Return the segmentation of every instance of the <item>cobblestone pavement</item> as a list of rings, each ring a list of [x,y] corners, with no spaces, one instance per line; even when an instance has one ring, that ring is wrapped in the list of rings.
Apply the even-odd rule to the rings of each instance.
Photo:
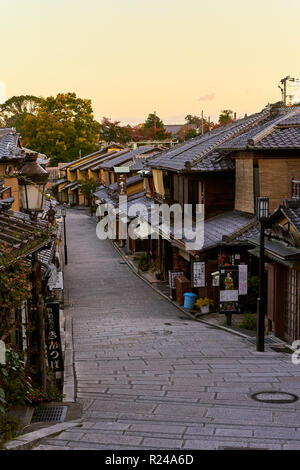
[[[218,329],[185,318],[183,313],[155,292],[132,272],[121,260],[109,241],[101,241],[96,238],[94,223],[84,211],[69,210],[67,218],[69,264],[66,270],[66,284],[69,295],[69,313],[73,318],[76,381],[77,385],[77,401],[81,402],[84,410],[82,426],[72,428],[51,439],[43,440],[37,449],[220,449],[226,447],[280,449],[300,449],[300,401],[287,404],[271,404],[255,402],[250,396],[253,392],[277,390],[300,394],[300,366],[293,365],[289,354],[272,352],[256,353],[254,346],[245,339]]]

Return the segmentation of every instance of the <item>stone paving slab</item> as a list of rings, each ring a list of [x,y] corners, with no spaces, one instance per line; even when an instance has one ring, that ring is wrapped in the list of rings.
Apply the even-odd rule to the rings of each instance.
[[[76,381],[76,400],[83,405],[82,427],[69,429],[52,439],[43,439],[38,447],[42,450],[57,449],[218,449],[226,447],[280,449],[300,449],[300,401],[289,404],[271,404],[255,402],[251,397],[253,392],[277,390],[300,394],[300,367],[292,364],[290,354],[276,353],[267,348],[265,353],[257,353],[254,346],[246,339],[222,330],[182,317],[182,312],[154,291],[131,271],[127,265],[121,264],[119,256],[109,241],[101,241],[96,238],[94,223],[84,211],[68,210],[67,221],[69,261],[65,274],[65,284],[68,291],[69,306],[66,314],[72,318],[73,334],[74,369]]]

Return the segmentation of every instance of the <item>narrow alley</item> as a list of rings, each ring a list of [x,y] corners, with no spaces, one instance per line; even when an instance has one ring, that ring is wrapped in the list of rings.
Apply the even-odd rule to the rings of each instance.
[[[84,210],[69,209],[67,216],[68,250],[69,263],[65,271],[67,313],[73,320],[74,362],[76,385],[76,400],[83,405],[82,425],[70,429],[53,438],[42,440],[36,449],[218,449],[229,448],[300,449],[300,402],[281,404],[257,402],[250,397],[255,392],[278,390],[300,394],[300,366],[293,365],[289,354],[277,353],[267,349],[265,353],[257,353],[253,344],[238,336],[191,320],[169,302],[155,292],[132,272],[119,256],[109,240],[101,242],[96,236],[95,223]]]

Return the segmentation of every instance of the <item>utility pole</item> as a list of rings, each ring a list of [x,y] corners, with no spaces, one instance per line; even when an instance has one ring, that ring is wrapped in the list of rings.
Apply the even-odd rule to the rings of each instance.
[[[203,109],[201,112],[201,134],[204,135],[204,124]]]

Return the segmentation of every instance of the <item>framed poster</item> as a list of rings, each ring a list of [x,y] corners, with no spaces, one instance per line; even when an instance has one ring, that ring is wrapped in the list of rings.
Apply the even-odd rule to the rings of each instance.
[[[194,261],[191,266],[192,272],[191,281],[192,279],[192,287],[205,287],[206,285],[205,272],[205,262]]]
[[[221,266],[219,270],[220,272],[220,278],[219,301],[219,310],[221,314],[228,313],[239,313],[239,271],[238,266],[232,266]]]
[[[59,313],[59,304],[60,303],[56,302],[46,304],[47,312],[45,326],[45,330],[46,344],[48,360],[49,367],[55,372],[59,372],[64,370],[62,352],[60,332]]]

